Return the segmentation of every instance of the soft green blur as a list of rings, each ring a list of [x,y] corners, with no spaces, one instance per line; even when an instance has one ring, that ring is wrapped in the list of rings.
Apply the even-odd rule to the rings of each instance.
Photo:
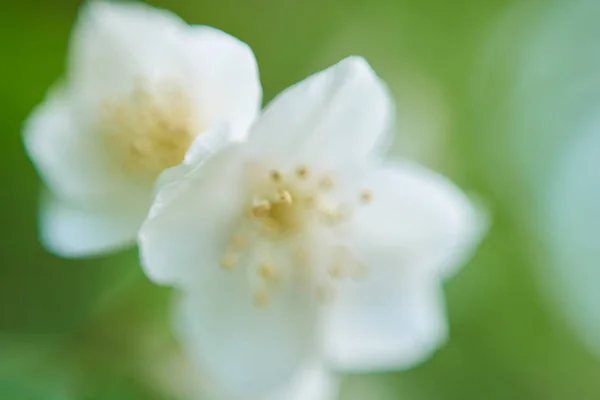
[[[427,362],[406,372],[345,378],[342,398],[351,400],[532,399],[600,399],[600,364],[581,343],[543,284],[548,257],[534,217],[536,172],[549,166],[539,153],[553,144],[542,140],[521,140],[518,155],[511,137],[521,133],[510,112],[525,112],[536,95],[514,96],[510,88],[521,85],[518,68],[526,51],[521,48],[554,1],[516,0],[154,0],[151,4],[171,9],[191,23],[205,23],[235,35],[252,46],[259,63],[266,102],[285,87],[353,53],[365,56],[397,96],[399,133],[392,152],[417,160],[450,176],[467,191],[475,193],[491,214],[491,230],[472,261],[446,285],[451,332],[449,343]],[[186,391],[175,341],[169,331],[170,291],[151,285],[140,272],[135,251],[100,259],[68,261],[47,254],[38,243],[36,221],[41,184],[23,149],[20,130],[24,119],[64,70],[69,36],[80,2],[73,0],[24,0],[0,4],[0,129],[0,183],[0,400],[185,399]],[[540,100],[552,95],[552,82],[568,85],[569,71],[537,87]],[[536,168],[528,168],[529,153]]]

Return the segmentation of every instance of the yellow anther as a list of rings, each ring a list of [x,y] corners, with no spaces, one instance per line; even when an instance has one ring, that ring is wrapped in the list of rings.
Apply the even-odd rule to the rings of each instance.
[[[225,269],[232,269],[236,266],[237,262],[237,256],[234,254],[227,254],[222,257],[221,262],[221,267]]]
[[[308,174],[308,168],[304,166],[300,166],[296,168],[296,175],[301,178],[306,178]]]
[[[259,276],[266,280],[273,281],[278,280],[279,276],[277,270],[273,265],[264,263],[266,264],[263,264],[259,267],[258,272]]]
[[[279,201],[286,204],[292,204],[293,200],[293,198],[290,192],[286,190],[282,190],[279,194]]]
[[[265,307],[269,304],[270,298],[269,294],[267,291],[263,290],[254,294],[253,298],[255,306],[260,307]]]
[[[360,199],[362,203],[366,204],[371,202],[373,197],[372,192],[369,190],[363,190],[360,194]]]
[[[275,182],[280,182],[282,178],[281,174],[280,172],[276,170],[272,170],[270,174],[271,180]]]
[[[271,202],[265,199],[262,199],[254,201],[252,208],[252,215],[255,217],[259,218],[267,216],[271,207]]]

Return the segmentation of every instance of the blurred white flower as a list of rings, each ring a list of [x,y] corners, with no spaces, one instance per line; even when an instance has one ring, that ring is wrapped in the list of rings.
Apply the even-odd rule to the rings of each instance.
[[[246,142],[224,145],[218,150],[194,146],[184,164],[166,171],[157,184],[161,188],[139,235],[142,262],[151,280],[176,285],[189,293],[183,307],[199,361],[218,385],[237,393],[259,392],[288,379],[311,356],[324,360],[327,366],[340,371],[376,370],[407,367],[427,356],[445,340],[446,326],[440,283],[454,271],[481,235],[480,217],[465,195],[444,177],[405,162],[383,163],[378,156],[389,129],[394,107],[385,86],[362,58],[352,57],[284,91],[266,109],[253,126]],[[213,134],[228,135],[225,126]]]
[[[598,262],[600,255],[600,237],[597,232],[600,221],[600,161],[598,157],[600,146],[600,123],[596,117],[587,130],[579,135],[566,147],[564,156],[559,160],[555,180],[548,190],[545,211],[546,218],[543,225],[549,242],[553,260],[547,268],[552,275],[548,281],[560,305],[579,332],[582,338],[596,353],[600,355],[600,281],[600,266]]]
[[[528,259],[535,273],[535,280],[550,311],[558,311],[561,328],[567,321],[579,337],[596,355],[600,355],[600,244],[600,206],[600,54],[598,45],[600,4],[597,0],[576,0],[567,2],[522,2],[508,9],[487,45],[480,79],[477,83],[477,101],[483,105],[481,121],[487,123],[479,130],[489,132],[477,150],[485,159],[482,168],[487,166],[486,177],[500,193],[509,193],[511,212],[522,228],[532,233],[532,242],[526,245]],[[493,98],[493,104],[484,102],[492,90],[498,93]],[[493,88],[494,81],[503,83],[503,91]]]
[[[229,122],[232,135],[239,136],[245,132],[260,108],[261,90],[255,58],[247,45],[224,33],[206,26],[189,26],[173,14],[144,5],[92,2],[83,9],[72,38],[67,79],[51,91],[45,101],[34,112],[25,126],[25,144],[30,156],[52,193],[42,204],[41,238],[48,249],[62,256],[84,256],[108,251],[134,243],[138,229],[150,206],[154,181],[161,171],[180,163],[193,140],[199,135],[201,141],[215,141],[214,134],[206,130],[215,123]]]

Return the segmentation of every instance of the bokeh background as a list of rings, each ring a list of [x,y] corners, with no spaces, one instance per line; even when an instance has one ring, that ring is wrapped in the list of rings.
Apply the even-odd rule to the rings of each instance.
[[[469,264],[446,285],[451,333],[449,342],[430,360],[409,370],[396,373],[344,377],[342,400],[600,399],[600,99],[600,1],[590,0],[153,0],[149,3],[173,10],[189,22],[213,25],[249,43],[257,55],[266,101],[291,84],[351,54],[364,55],[389,84],[397,98],[398,131],[392,154],[415,159],[449,176],[488,208],[492,222],[490,232]],[[169,331],[170,291],[150,284],[140,271],[135,250],[102,259],[68,261],[47,254],[37,240],[36,215],[41,184],[24,151],[21,139],[21,124],[33,107],[42,100],[46,90],[64,71],[69,36],[81,2],[73,0],[22,0],[0,4],[0,400],[187,399],[189,371]]]

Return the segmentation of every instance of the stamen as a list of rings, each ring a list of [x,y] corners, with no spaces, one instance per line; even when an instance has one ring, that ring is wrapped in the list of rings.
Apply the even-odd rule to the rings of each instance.
[[[289,191],[285,190],[284,190],[279,193],[279,198],[280,202],[287,204],[292,204],[293,199],[291,194]]]
[[[139,80],[130,92],[121,97],[109,99],[103,103],[103,114],[98,122],[98,131],[108,139],[110,147],[124,171],[138,176],[157,175],[166,168],[180,164],[197,133],[202,130],[196,119],[192,105],[186,91],[175,83],[164,82],[154,85]]]
[[[252,289],[251,296],[256,307],[268,307],[275,290],[285,290],[280,284],[284,281],[309,291],[315,301],[324,306],[335,300],[337,284],[349,279],[362,280],[368,275],[369,269],[358,260],[344,244],[346,232],[342,225],[350,219],[358,206],[356,196],[361,203],[369,203],[372,199],[372,192],[366,189],[353,193],[356,200],[349,199],[345,202],[325,192],[335,187],[333,175],[311,172],[309,181],[309,169],[302,164],[289,172],[282,173],[278,170],[261,169],[259,173],[263,176],[257,184],[257,188],[246,207],[247,219],[244,225],[235,230],[226,253],[222,261],[223,268],[234,268],[239,258],[246,255],[246,251],[252,252],[252,261],[245,272]],[[321,264],[319,259],[314,259],[313,248],[319,246],[314,237],[304,237],[322,229],[331,230],[332,240],[342,239],[341,241],[322,243],[326,265]],[[269,254],[272,246],[283,246],[289,257],[282,265],[274,265],[270,262],[275,260]],[[290,180],[290,176],[307,180],[303,182]],[[263,247],[268,253],[254,254]],[[259,249],[248,249],[249,243]]]
[[[272,170],[270,174],[271,180],[275,182],[280,182],[282,178],[280,172],[276,170]]]
[[[371,191],[369,190],[363,190],[360,194],[360,200],[363,204],[367,204],[371,202],[373,196]]]
[[[307,177],[308,173],[308,168],[305,166],[298,166],[296,170],[296,174],[298,177],[303,179]]]
[[[271,202],[265,199],[259,199],[254,201],[252,208],[252,212],[253,216],[259,218],[267,216],[270,209],[271,209]]]

